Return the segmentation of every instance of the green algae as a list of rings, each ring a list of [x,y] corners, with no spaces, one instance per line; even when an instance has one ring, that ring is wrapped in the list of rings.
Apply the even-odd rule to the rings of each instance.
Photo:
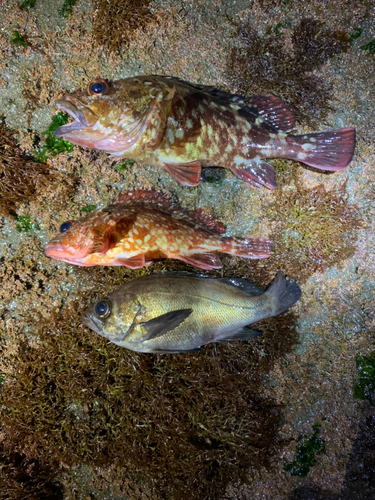
[[[34,155],[35,159],[40,162],[45,162],[49,156],[56,156],[63,152],[71,152],[75,146],[62,138],[57,138],[52,134],[56,129],[65,124],[69,121],[68,115],[62,113],[58,113],[52,117],[52,121],[50,125],[47,130],[42,133],[42,139],[45,144],[38,149]]]
[[[354,28],[349,38],[350,43],[351,43],[355,40],[359,38],[362,34],[363,33],[363,29],[361,28]]]
[[[221,176],[216,174],[214,175],[210,175],[206,176],[206,180],[207,182],[212,184],[216,187],[221,187],[223,182],[221,177],[219,177]]]
[[[373,40],[368,43],[364,45],[360,46],[360,49],[365,51],[369,51],[371,54],[375,54],[375,40]]]
[[[58,10],[59,15],[62,17],[67,18],[71,15],[73,11],[73,7],[75,6],[76,2],[76,0],[65,0],[62,6]]]
[[[25,39],[17,30],[13,31],[11,36],[10,39],[10,43],[11,43],[18,46],[27,47],[29,46],[28,42]]]
[[[26,0],[19,6],[21,10],[24,10],[35,7],[36,0]]]
[[[28,216],[22,216],[22,215],[16,217],[17,224],[16,226],[16,230],[21,233],[30,232],[34,230],[40,230],[40,226],[36,223],[32,222],[30,217]]]
[[[127,168],[132,166],[136,163],[135,162],[134,160],[126,160],[126,161],[119,164],[118,164],[114,167],[115,169],[116,170],[120,172],[124,172]]]
[[[371,405],[375,406],[375,397],[374,399],[375,391],[375,351],[371,352],[369,357],[363,356],[356,356],[356,363],[358,372],[357,376],[357,380],[353,388],[355,397],[362,400],[368,400]]]
[[[284,470],[293,476],[306,477],[310,470],[317,462],[316,455],[322,454],[325,450],[325,443],[323,439],[319,438],[320,428],[320,424],[313,424],[313,434],[309,439],[300,437],[299,440],[303,442],[297,446],[295,458],[292,461],[284,466]]]
[[[92,211],[96,208],[96,205],[89,204],[79,210],[82,212],[88,213]]]

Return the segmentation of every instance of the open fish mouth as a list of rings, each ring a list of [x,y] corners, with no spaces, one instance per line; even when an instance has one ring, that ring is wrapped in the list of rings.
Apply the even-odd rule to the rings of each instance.
[[[71,102],[64,99],[60,99],[55,101],[55,106],[70,115],[74,120],[74,121],[61,126],[53,132],[56,138],[62,138],[69,133],[77,130],[81,130],[92,125],[87,119],[84,113],[79,109]]]

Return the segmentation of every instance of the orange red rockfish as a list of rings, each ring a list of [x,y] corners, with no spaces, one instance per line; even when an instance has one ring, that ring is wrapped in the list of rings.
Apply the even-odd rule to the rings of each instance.
[[[219,256],[212,252],[217,251],[252,259],[267,258],[271,252],[271,243],[268,239],[254,238],[235,238],[222,236],[225,230],[223,224],[201,210],[193,212],[185,211],[170,199],[167,195],[157,191],[147,190],[139,190],[120,195],[116,202],[102,209],[98,209],[75,222],[69,221],[61,225],[59,234],[46,245],[47,256],[81,266],[109,265],[114,266],[122,265],[134,269],[149,265],[153,259],[168,258],[178,259],[202,269],[217,269],[222,267]]]
[[[90,83],[87,88],[67,95],[55,102],[56,106],[73,117],[74,121],[58,128],[54,134],[78,145],[105,151],[118,158],[128,158],[151,166],[164,168],[181,184],[195,187],[201,180],[201,166],[217,166],[229,168],[236,176],[258,187],[263,185],[271,189],[276,188],[276,176],[273,167],[262,159],[267,158],[285,158],[292,159],[322,170],[340,170],[348,166],[352,159],[355,147],[355,129],[351,128],[301,135],[286,135],[294,128],[294,116],[282,101],[272,95],[267,95],[248,98],[230,94],[208,86],[187,83],[177,78],[157,76],[139,76],[112,82],[98,79]]]

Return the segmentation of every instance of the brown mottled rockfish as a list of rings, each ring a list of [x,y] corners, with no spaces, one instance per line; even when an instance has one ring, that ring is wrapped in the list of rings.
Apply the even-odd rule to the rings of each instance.
[[[56,137],[65,139],[77,145],[105,151],[118,158],[128,158],[152,166],[164,168],[181,184],[195,187],[201,180],[201,166],[216,166],[229,168],[236,176],[258,187],[263,185],[271,189],[276,188],[276,177],[273,167],[265,162],[264,158],[289,158],[323,170],[340,170],[346,167],[352,159],[355,147],[355,128],[349,128],[303,135],[286,135],[294,126],[294,116],[282,101],[272,95],[266,95],[248,98],[230,94],[211,87],[187,83],[177,78],[157,76],[140,76],[112,82],[98,79],[90,83],[87,88],[67,95],[56,101],[56,106],[73,117],[74,121],[58,128],[54,133]]]
[[[301,295],[301,290],[293,281],[287,281],[280,272],[266,292],[244,279],[234,278],[215,278],[195,275],[190,273],[169,273],[165,275],[148,275],[128,282],[109,295],[86,310],[82,318],[84,324],[112,342],[128,349],[140,352],[157,353],[172,353],[197,351],[203,345],[213,342],[222,342],[252,339],[262,333],[244,327],[259,320],[278,315],[296,303]]]
[[[185,211],[163,192],[150,190],[137,190],[120,194],[116,202],[102,209],[97,209],[79,220],[64,222],[60,228],[60,233],[45,246],[47,256],[81,266],[107,265],[112,266],[126,266],[133,269],[149,265],[153,259],[168,258],[178,259],[205,270],[221,268],[222,264],[217,254],[211,252],[217,251],[252,259],[266,258],[271,254],[272,242],[261,238],[236,238],[223,236],[225,227],[211,215],[202,211]]]

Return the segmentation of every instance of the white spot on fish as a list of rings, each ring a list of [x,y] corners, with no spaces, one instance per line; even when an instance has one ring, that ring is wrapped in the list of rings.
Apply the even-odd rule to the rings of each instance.
[[[187,128],[191,128],[193,127],[193,123],[192,122],[189,118],[186,120],[186,124]]]
[[[147,243],[150,239],[151,238],[150,234],[147,234],[144,238],[144,242]]]
[[[304,160],[307,156],[307,154],[305,153],[298,153],[297,158],[297,159],[302,160]]]
[[[136,241],[138,245],[142,245],[142,240],[141,239],[137,239]]]
[[[302,149],[305,151],[311,151],[309,150],[313,149],[314,145],[310,143],[305,143],[302,145]]]
[[[261,118],[260,116],[255,119],[255,124],[258,125],[262,124],[264,122],[263,118]]]
[[[175,131],[175,137],[179,139],[182,139],[184,137],[184,133],[183,129],[179,128]]]
[[[196,110],[194,108],[191,112],[191,113],[194,118],[197,118],[198,114]]]
[[[173,131],[169,128],[168,127],[166,134],[168,139],[171,144],[175,143],[174,142],[174,136]]]

